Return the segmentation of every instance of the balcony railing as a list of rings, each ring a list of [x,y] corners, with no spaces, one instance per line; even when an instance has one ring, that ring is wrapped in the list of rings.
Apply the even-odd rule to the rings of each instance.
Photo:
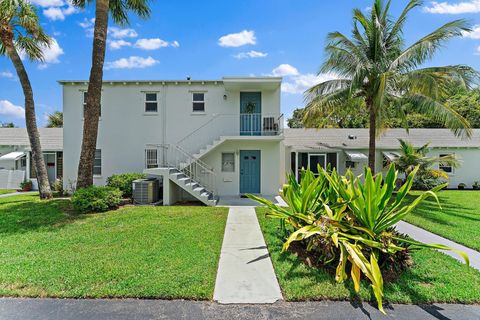
[[[223,136],[277,136],[283,133],[284,123],[283,114],[244,113],[246,114],[215,114],[202,125],[177,142],[177,145],[190,153],[194,154],[209,144]]]

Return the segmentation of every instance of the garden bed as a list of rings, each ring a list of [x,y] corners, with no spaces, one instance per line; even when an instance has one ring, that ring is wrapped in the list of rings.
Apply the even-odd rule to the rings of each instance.
[[[71,213],[69,200],[38,201],[38,195],[21,195],[0,199],[0,254],[2,261],[0,265],[0,296],[95,298],[159,298],[212,299],[213,291],[227,214],[227,208],[197,207],[173,207],[127,206],[118,210],[98,214],[80,215]]]
[[[422,249],[413,253],[414,266],[403,274],[394,282],[385,284],[385,301],[392,303],[429,303],[438,302],[461,303],[480,303],[480,272],[472,268],[468,268],[451,257],[430,249]],[[314,300],[353,300],[359,297],[366,301],[375,301],[368,283],[363,280],[359,295],[355,294],[352,281],[348,279],[344,284],[337,284],[332,274],[322,269],[307,266],[304,262],[290,251],[281,254],[283,241],[280,237],[279,220],[264,217],[268,209],[262,208],[257,208],[258,217],[270,254],[275,271],[285,299],[291,301]]]

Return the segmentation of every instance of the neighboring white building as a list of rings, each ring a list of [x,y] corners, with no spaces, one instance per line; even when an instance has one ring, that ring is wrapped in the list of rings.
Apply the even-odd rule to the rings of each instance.
[[[164,200],[166,204],[183,199],[196,198],[208,204],[214,204],[217,196],[236,196],[246,193],[273,195],[277,193],[283,179],[283,149],[281,145],[283,138],[283,118],[280,112],[280,92],[281,78],[252,78],[225,78],[221,80],[151,81],[105,81],[103,87],[101,114],[94,171],[94,184],[105,184],[107,178],[113,174],[125,172],[141,172],[147,169],[150,174],[163,176]],[[64,138],[64,184],[66,188],[75,182],[82,138],[83,114],[87,85],[85,81],[59,81],[63,86]],[[189,179],[193,179],[199,183],[191,184]],[[166,167],[170,170],[156,169]]]
[[[349,167],[357,175],[363,174],[367,161],[369,137],[368,129],[285,129],[285,160],[287,172],[295,172],[298,176],[300,169],[309,167],[315,171],[318,162],[323,166],[330,164],[343,174]],[[446,167],[436,167],[448,173],[449,177],[449,188],[457,188],[459,183],[465,183],[469,189],[475,181],[480,181],[480,129],[473,129],[473,134],[471,138],[458,138],[449,129],[410,129],[408,134],[405,129],[389,129],[378,137],[376,143],[376,172],[385,171],[385,167],[397,156],[400,150],[399,138],[412,143],[416,148],[428,143],[430,148],[429,156],[440,156],[454,153],[460,160],[462,165],[458,168]]]
[[[329,163],[343,173],[350,167],[358,174],[362,174],[367,161],[368,129],[283,129],[284,120],[280,110],[281,78],[267,77],[250,77],[246,78],[224,78],[220,80],[150,81],[105,81],[103,86],[101,114],[94,171],[94,183],[100,185],[105,184],[108,177],[114,174],[129,172],[144,172],[163,180],[163,195],[164,205],[183,200],[197,199],[208,205],[216,204],[218,197],[228,197],[251,193],[274,196],[285,181],[286,174],[293,171],[298,175],[302,167],[310,167],[315,170],[317,162],[325,167]],[[444,167],[450,176],[450,187],[455,187],[461,182],[471,186],[480,176],[477,166],[480,162],[480,131],[475,129],[472,139],[463,140],[456,137],[447,129],[411,129],[409,136],[404,129],[393,129],[385,132],[377,141],[377,172],[383,171],[383,167],[399,150],[398,137],[419,146],[429,142],[432,149],[431,153],[438,155],[456,153],[462,160],[462,166],[456,169]],[[64,132],[64,185],[67,189],[75,184],[82,138],[83,116],[87,86],[86,81],[59,81],[63,86]]]
[[[31,155],[31,149],[26,128],[0,128],[0,170],[8,170],[25,171],[25,180],[32,180],[35,190],[37,185],[36,175]],[[63,171],[63,129],[59,128],[39,128],[40,141],[50,183],[52,183],[57,179],[61,179]]]

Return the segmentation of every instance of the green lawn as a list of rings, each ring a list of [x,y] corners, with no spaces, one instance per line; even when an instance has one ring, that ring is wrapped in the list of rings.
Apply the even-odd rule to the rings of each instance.
[[[16,190],[10,189],[0,189],[0,195],[4,194],[8,194],[17,192]]]
[[[443,302],[480,303],[480,272],[461,264],[452,258],[433,250],[423,249],[412,254],[416,265],[401,276],[396,283],[385,284],[385,300],[394,303],[422,303]],[[279,237],[278,220],[265,218],[266,208],[257,209],[259,220],[272,260],[285,299],[293,301],[302,300],[348,300],[355,296],[351,279],[344,284],[336,284],[334,276],[321,269],[311,268],[306,265],[290,252],[281,253],[282,241]],[[368,284],[364,281],[359,295],[365,301],[375,301]]]
[[[413,224],[454,241],[480,251],[480,191],[470,191],[446,190],[438,193],[439,198],[442,208],[441,210],[433,198],[429,198],[410,215],[406,217],[405,221]],[[414,196],[418,192],[412,192]]]
[[[55,200],[40,202],[37,195],[24,195],[0,199],[0,296],[61,297],[95,298],[110,297],[212,299],[214,285],[227,214],[227,208],[195,207],[127,207],[103,214],[85,215],[68,214],[69,204],[68,200]]]

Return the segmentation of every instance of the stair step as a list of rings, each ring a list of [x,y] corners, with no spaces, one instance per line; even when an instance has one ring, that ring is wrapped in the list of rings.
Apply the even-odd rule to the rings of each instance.
[[[213,195],[209,192],[207,191],[203,193],[201,193],[202,198],[203,197],[205,197],[209,198]]]
[[[186,183],[185,185],[192,188],[193,189],[197,186],[199,186],[199,184],[195,182],[189,182],[191,183]]]
[[[178,181],[184,182],[186,185],[186,183],[191,181],[192,180],[188,177],[182,177],[184,178],[179,178]]]
[[[206,189],[205,188],[200,186],[201,187],[194,188],[193,191],[201,193],[202,192]]]

